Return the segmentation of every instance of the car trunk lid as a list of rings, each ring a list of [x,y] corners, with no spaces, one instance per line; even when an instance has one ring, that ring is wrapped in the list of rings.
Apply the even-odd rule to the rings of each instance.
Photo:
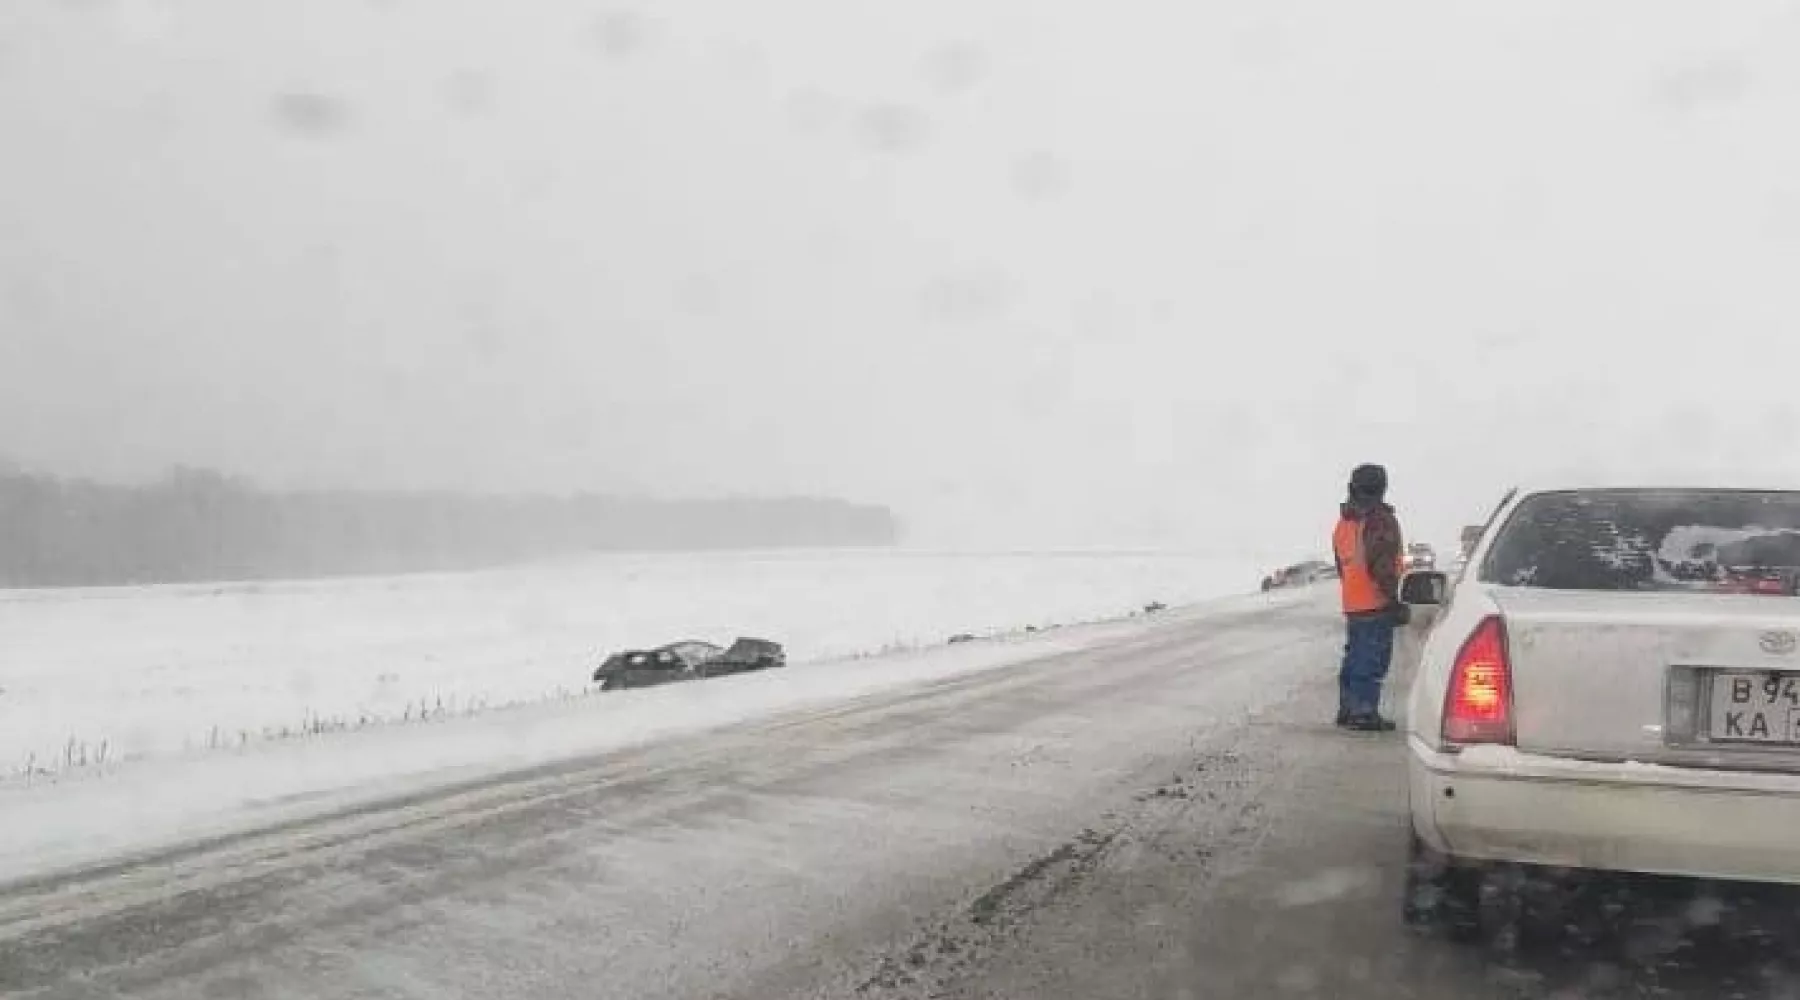
[[[1518,747],[1532,752],[1599,759],[1630,759],[1711,766],[1800,767],[1800,599],[1715,593],[1575,591],[1496,587],[1490,591],[1506,622]]]

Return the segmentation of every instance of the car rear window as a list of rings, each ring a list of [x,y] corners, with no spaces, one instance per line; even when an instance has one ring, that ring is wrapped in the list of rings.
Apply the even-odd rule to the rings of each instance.
[[[1503,585],[1575,590],[1678,590],[1794,596],[1800,589],[1800,492],[1683,490],[1603,490],[1540,493],[1523,500],[1501,527],[1483,564],[1480,580]]]

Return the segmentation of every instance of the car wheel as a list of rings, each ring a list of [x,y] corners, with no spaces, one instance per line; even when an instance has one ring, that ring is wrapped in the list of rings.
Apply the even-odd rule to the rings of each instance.
[[[1405,923],[1421,930],[1439,932],[1459,942],[1472,942],[1482,938],[1484,897],[1485,870],[1481,867],[1458,863],[1455,859],[1431,849],[1413,831],[1408,830],[1409,846],[1401,914]]]

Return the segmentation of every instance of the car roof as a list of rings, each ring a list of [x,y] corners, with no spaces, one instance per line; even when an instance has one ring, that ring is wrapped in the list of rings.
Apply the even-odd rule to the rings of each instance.
[[[1516,488],[1518,496],[1552,492],[1698,490],[1757,492],[1800,492],[1800,484],[1776,484],[1761,482],[1748,482],[1741,478],[1722,475],[1695,475],[1676,478],[1588,475],[1579,477],[1537,479],[1519,483]]]

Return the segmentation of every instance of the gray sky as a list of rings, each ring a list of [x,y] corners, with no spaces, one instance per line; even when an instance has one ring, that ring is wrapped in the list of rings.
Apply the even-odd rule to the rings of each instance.
[[[1800,481],[1789,374],[1800,367],[1800,8],[1791,3],[1618,2],[915,0],[661,0],[639,4],[449,0],[11,0],[0,16],[0,452],[35,467],[111,477],[142,476],[173,462],[213,465],[277,484],[835,494],[895,504],[927,542],[1319,547],[1349,465],[1386,460],[1413,533],[1447,541],[1515,478],[1598,466],[1650,475],[1689,466]]]

